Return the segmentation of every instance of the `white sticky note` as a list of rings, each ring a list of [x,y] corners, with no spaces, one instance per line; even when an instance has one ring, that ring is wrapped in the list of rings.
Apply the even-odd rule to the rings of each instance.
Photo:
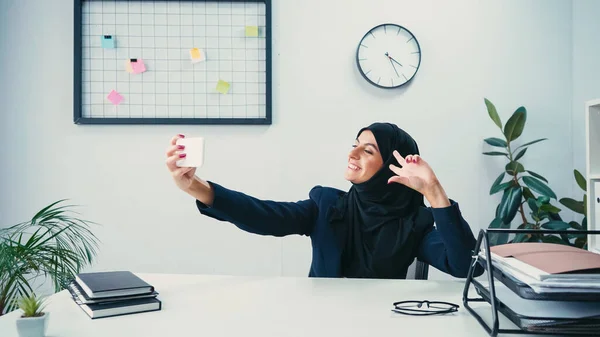
[[[204,137],[194,137],[186,138],[179,138],[176,143],[178,145],[183,145],[185,148],[179,152],[181,153],[185,153],[186,157],[183,158],[176,163],[178,167],[200,167],[203,165],[204,157]]]

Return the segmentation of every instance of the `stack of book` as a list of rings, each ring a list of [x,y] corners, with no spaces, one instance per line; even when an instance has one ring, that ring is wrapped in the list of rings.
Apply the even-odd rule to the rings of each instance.
[[[161,310],[162,305],[161,301],[157,298],[158,292],[155,291],[154,287],[134,274],[128,271],[110,271],[108,272],[101,272],[81,273],[77,274],[74,280],[69,284],[68,289],[75,303],[92,319],[137,313]]]

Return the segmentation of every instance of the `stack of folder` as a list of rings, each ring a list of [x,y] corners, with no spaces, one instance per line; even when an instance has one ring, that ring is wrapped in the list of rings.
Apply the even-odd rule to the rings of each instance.
[[[69,285],[68,289],[75,303],[92,319],[115,316],[161,310],[162,306],[161,301],[157,298],[158,292],[156,292],[153,286],[134,274],[128,271],[112,271],[106,272],[79,273]]]
[[[600,329],[600,255],[575,247],[550,243],[510,243],[490,247],[493,275],[501,282],[494,282],[498,309],[522,330],[533,332],[575,334],[598,333]],[[482,291],[477,291],[489,302],[489,288]],[[484,262],[486,258],[485,252],[480,252],[477,258]]]

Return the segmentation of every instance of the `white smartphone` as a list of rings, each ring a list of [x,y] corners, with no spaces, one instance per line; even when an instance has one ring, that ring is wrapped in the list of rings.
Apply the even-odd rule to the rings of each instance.
[[[183,158],[176,163],[178,167],[200,167],[203,165],[204,157],[204,137],[191,137],[189,138],[181,138],[177,140],[176,144],[186,146],[180,153],[185,153],[186,157]]]

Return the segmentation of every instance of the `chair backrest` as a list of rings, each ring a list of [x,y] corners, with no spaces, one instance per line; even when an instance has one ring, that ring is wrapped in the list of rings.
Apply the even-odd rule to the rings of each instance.
[[[428,278],[428,269],[429,265],[428,264],[423,262],[416,259],[415,260],[409,267],[407,272],[406,279],[427,280]]]

